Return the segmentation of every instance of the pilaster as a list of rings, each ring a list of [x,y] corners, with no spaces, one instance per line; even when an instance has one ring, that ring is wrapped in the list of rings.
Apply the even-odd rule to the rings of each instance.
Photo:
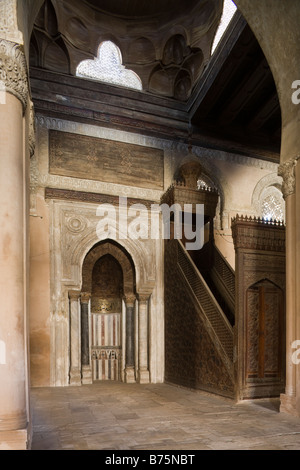
[[[124,299],[126,307],[126,341],[125,364],[125,383],[136,383],[135,374],[135,347],[134,324],[134,307],[136,298],[133,294],[131,295],[127,295]]]
[[[279,166],[278,173],[283,179],[282,190],[286,205],[286,380],[285,393],[281,394],[281,400],[280,411],[300,417],[300,365],[294,363],[293,358],[294,349],[293,348],[294,341],[300,339],[300,322],[298,313],[300,305],[299,289],[300,273],[299,266],[300,258],[299,247],[297,241],[300,235],[300,218],[299,216],[300,204],[299,196],[300,192],[300,178],[298,161],[299,155],[288,159]]]
[[[138,294],[138,362],[138,382],[142,384],[150,383],[149,364],[149,353],[148,332],[149,328],[148,323],[148,305],[150,294],[146,293]]]
[[[81,313],[81,366],[82,380],[82,384],[92,384],[92,372],[90,360],[90,338],[89,315],[89,306],[91,294],[86,292],[82,292],[80,297]]]
[[[70,346],[70,385],[81,385],[81,354],[80,345],[81,343],[80,338],[81,334],[80,321],[80,309],[79,305],[80,291],[69,291],[70,309]]]

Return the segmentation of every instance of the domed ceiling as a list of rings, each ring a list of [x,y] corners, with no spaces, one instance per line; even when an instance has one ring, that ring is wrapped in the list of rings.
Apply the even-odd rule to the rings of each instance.
[[[187,100],[210,58],[212,43],[222,14],[223,0],[217,0],[130,0],[46,0],[35,22],[31,41],[30,58],[30,65],[66,74],[75,75],[78,64],[83,60],[96,57],[99,44],[106,40],[111,40],[120,48],[123,65],[138,74],[142,82],[143,91],[159,96],[174,98],[181,101]]]
[[[94,8],[107,14],[127,18],[136,18],[155,17],[163,15],[168,15],[173,12],[177,17],[185,11],[189,11],[195,7],[200,0],[154,0],[150,2],[143,0],[85,0],[85,2]]]

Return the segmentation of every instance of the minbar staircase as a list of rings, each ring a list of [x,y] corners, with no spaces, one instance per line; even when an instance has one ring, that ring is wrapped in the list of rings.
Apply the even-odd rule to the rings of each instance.
[[[234,396],[234,381],[233,358],[234,336],[233,332],[235,283],[233,271],[213,244],[206,245],[196,257],[194,253],[189,254],[180,240],[171,240],[166,243],[166,274],[165,283],[167,296],[178,296],[178,291],[181,291],[183,317],[181,322],[180,316],[173,310],[173,320],[168,301],[166,297],[166,345],[172,345],[172,338],[168,337],[170,327],[177,339],[180,335],[184,344],[192,343],[194,351],[185,348],[182,353],[183,375],[185,375],[185,363],[189,364],[189,355],[193,364],[194,378],[189,377],[189,384],[202,389],[228,396]],[[223,310],[216,297],[223,299],[226,306],[226,314]],[[168,364],[166,363],[166,376],[168,379]],[[183,384],[179,377],[176,381]],[[196,359],[193,354],[199,356]],[[187,324],[192,325],[187,328]],[[170,321],[173,321],[172,327]]]
[[[235,322],[235,272],[219,250],[213,242],[209,240],[200,251],[191,252],[189,253],[194,263],[206,282],[213,295],[228,319],[231,325],[233,326]]]
[[[209,287],[204,278],[192,260],[182,243],[178,240],[178,266],[182,273],[189,287],[199,304],[199,307],[203,312],[216,337],[216,341],[218,341],[227,359],[231,364],[233,360],[233,329],[227,318]]]
[[[284,392],[286,376],[286,337],[285,324],[286,286],[285,263],[285,225],[281,222],[238,216],[232,220],[232,230],[235,252],[235,273],[214,244],[212,238],[203,246],[202,250],[187,252],[183,243],[177,239],[165,241],[165,355],[166,359],[165,368],[166,381],[230,397],[238,400],[271,397],[277,397]]]

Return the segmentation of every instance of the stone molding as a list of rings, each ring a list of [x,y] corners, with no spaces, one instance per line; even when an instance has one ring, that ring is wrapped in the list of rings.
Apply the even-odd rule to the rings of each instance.
[[[79,300],[81,293],[82,292],[78,291],[70,290],[68,293],[69,299],[72,300],[76,301]]]
[[[124,301],[126,305],[126,307],[133,307],[136,300],[136,296],[133,294],[131,295],[127,295],[124,297]]]
[[[24,52],[19,44],[4,39],[0,39],[0,79],[4,84],[7,92],[15,96],[22,104],[24,113],[27,107],[29,90],[28,79],[27,66]]]
[[[300,155],[296,155],[298,156],[291,158],[287,161],[280,164],[278,168],[278,175],[282,177],[283,178],[283,182],[282,187],[283,196],[286,200],[286,197],[295,193],[295,168],[300,157]]]
[[[91,293],[89,292],[81,292],[81,293],[80,297],[81,303],[85,303],[88,304],[91,297]]]
[[[85,124],[85,134],[97,137],[139,144],[174,152],[184,155],[190,156],[189,145],[185,143],[159,138],[155,138],[148,136],[140,136],[130,132],[117,130],[111,130],[109,137],[106,128],[98,125]],[[273,162],[261,159],[249,157],[241,154],[237,154],[203,147],[193,146],[193,154],[197,157],[201,157],[201,164],[211,161],[212,163],[217,160],[273,171],[277,171],[279,165]],[[75,133],[80,133],[82,129],[82,124],[62,119],[47,116],[38,112],[36,115],[36,121],[38,126],[46,129],[63,130]],[[181,166],[184,161],[181,158]]]
[[[138,300],[140,304],[146,304],[148,301],[151,294],[149,293],[139,293],[138,296]]]
[[[57,199],[62,200],[83,202],[101,204],[106,204],[119,205],[119,196],[82,191],[64,189],[56,188],[51,188],[45,187],[45,199]],[[147,209],[151,209],[151,205],[156,202],[143,199],[132,198],[128,198],[127,202],[129,205],[136,204],[143,204]]]

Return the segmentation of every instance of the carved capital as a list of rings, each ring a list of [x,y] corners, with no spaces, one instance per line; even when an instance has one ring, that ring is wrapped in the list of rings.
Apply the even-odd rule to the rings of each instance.
[[[283,163],[280,164],[278,168],[278,175],[282,177],[283,178],[283,182],[282,189],[284,199],[295,192],[295,168],[297,164],[297,162],[300,157],[300,156],[296,156]]]
[[[148,293],[139,293],[138,296],[138,300],[140,304],[143,303],[143,304],[147,303],[148,299],[149,301],[150,294]]]
[[[28,79],[26,59],[23,51],[20,45],[4,39],[0,39],[0,81],[5,88],[6,92],[10,93],[17,97],[21,102],[23,106],[23,110],[24,112],[27,106],[29,90],[28,89]]]
[[[91,297],[91,293],[87,292],[82,292],[81,295],[81,303],[89,303],[89,301]]]
[[[126,305],[126,307],[133,307],[134,305],[135,299],[136,301],[136,297],[133,293],[132,295],[129,294],[124,297],[124,301]]]
[[[79,298],[81,294],[81,293],[82,292],[73,290],[68,292],[69,299],[72,301],[78,301]]]

